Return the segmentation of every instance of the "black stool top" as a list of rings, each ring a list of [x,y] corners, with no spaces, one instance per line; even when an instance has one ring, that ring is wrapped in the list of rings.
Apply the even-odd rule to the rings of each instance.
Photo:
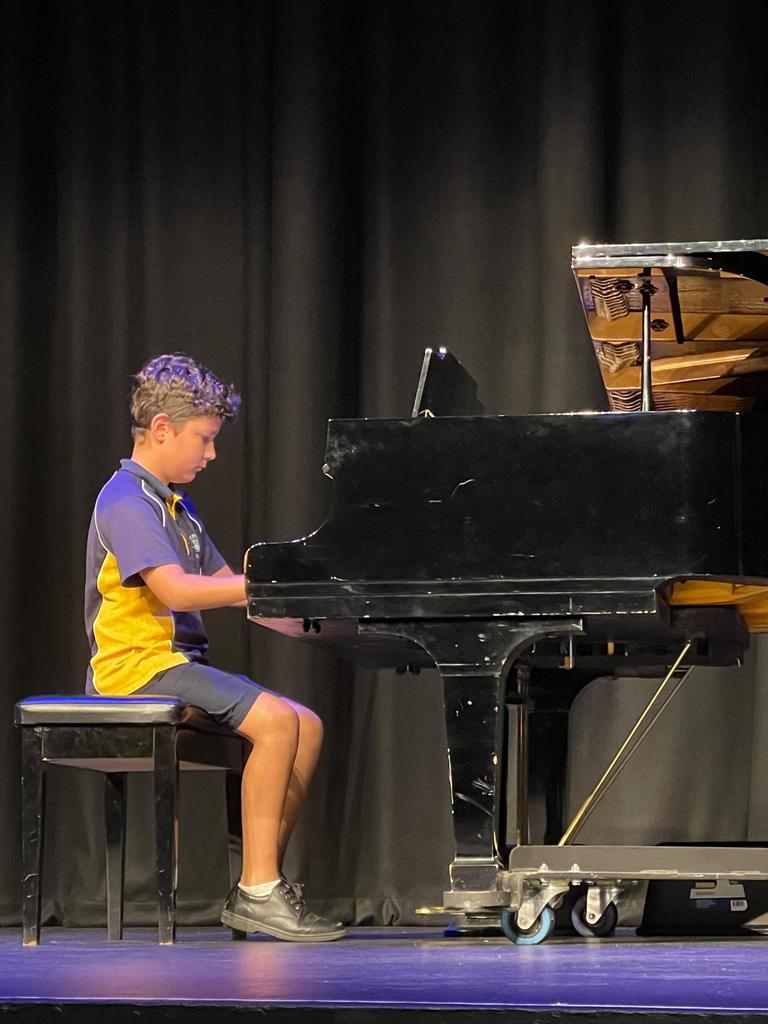
[[[25,698],[15,705],[15,725],[109,725],[113,724],[132,725],[179,725],[188,707],[183,701],[175,697],[153,696],[121,697],[78,695],[47,695]]]

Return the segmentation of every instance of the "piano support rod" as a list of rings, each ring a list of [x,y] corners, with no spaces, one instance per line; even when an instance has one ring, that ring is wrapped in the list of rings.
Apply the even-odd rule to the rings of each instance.
[[[660,701],[669,683],[690,649],[692,641],[687,641],[680,653],[595,787],[582,804],[560,840],[558,846],[569,845],[625,766],[653,725],[683,684],[692,670],[692,665],[687,668],[663,701]],[[653,711],[652,717],[646,721]]]
[[[529,758],[528,699],[530,668],[526,665],[518,663],[515,667],[515,687],[517,700],[515,710],[516,741],[515,745],[517,789],[515,807],[515,844],[519,846],[529,844],[529,809],[528,804],[529,776]]]

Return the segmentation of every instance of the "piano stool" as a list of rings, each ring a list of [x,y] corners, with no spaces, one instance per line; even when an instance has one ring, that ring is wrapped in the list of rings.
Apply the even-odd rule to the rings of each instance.
[[[174,697],[104,697],[51,695],[26,698],[15,705],[15,723],[21,731],[21,783],[22,797],[23,945],[36,946],[40,940],[46,769],[51,764],[103,773],[106,852],[107,927],[109,940],[122,939],[125,848],[126,779],[129,772],[152,772],[154,781],[156,866],[157,876],[159,945],[175,942],[175,931],[178,837],[178,770],[226,770],[227,779],[227,814],[229,833],[229,864],[232,884],[239,876],[239,785],[247,752],[245,741],[200,710]]]

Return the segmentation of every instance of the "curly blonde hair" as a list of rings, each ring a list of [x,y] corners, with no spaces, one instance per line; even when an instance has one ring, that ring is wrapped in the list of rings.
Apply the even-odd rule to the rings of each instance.
[[[130,400],[130,410],[133,423],[131,428],[134,438],[149,427],[154,416],[164,412],[175,424],[197,416],[217,416],[226,422],[235,419],[238,413],[241,400],[232,384],[227,384],[196,359],[183,353],[176,352],[157,356],[148,361],[134,377]]]

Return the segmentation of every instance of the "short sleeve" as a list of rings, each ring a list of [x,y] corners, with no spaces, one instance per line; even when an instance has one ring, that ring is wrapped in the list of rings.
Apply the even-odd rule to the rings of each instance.
[[[102,542],[115,557],[123,585],[140,585],[139,574],[144,570],[167,564],[180,564],[179,557],[164,528],[163,519],[164,511],[160,506],[156,507],[137,495],[125,497],[118,501],[96,509],[97,524]]]

